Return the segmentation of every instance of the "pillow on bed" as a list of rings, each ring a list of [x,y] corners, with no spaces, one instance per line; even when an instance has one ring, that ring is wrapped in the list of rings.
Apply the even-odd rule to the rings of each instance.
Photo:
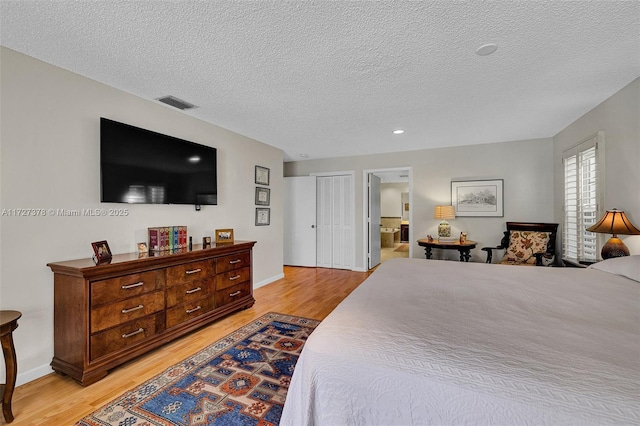
[[[595,263],[587,267],[590,269],[594,269],[618,275],[621,275],[633,280],[640,282],[640,255],[635,255],[631,256],[628,256],[612,258]]]
[[[511,231],[509,244],[501,263],[512,264],[521,264],[536,265],[536,259],[533,253],[543,253],[547,251],[547,245],[549,241],[549,232],[525,231]]]

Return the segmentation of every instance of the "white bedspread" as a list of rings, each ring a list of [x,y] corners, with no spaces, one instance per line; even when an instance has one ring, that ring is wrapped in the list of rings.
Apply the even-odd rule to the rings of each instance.
[[[640,282],[593,269],[525,267],[413,259],[394,259],[386,262],[335,309],[311,335],[295,368],[280,424],[293,426],[490,424],[495,425],[567,425],[640,424]]]

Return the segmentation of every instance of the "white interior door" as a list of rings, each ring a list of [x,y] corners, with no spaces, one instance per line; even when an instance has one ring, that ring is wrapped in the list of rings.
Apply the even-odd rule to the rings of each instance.
[[[352,185],[352,177],[349,175],[342,175],[332,177],[332,219],[331,223],[332,231],[332,268],[341,269],[352,269],[353,237],[353,227],[352,220],[353,216],[352,207],[353,202]]]
[[[302,177],[284,177],[285,200],[284,219],[284,265],[316,267],[316,178],[312,176],[304,176]]]
[[[370,172],[368,175],[368,234],[368,270],[376,266],[380,263],[381,247],[381,235],[380,231],[381,225],[381,213],[380,190],[380,185],[381,179]]]
[[[354,246],[353,225],[354,195],[352,175],[333,175],[329,176],[317,176],[317,267],[341,269],[353,269],[353,254]]]
[[[332,195],[333,191],[332,187],[333,179],[331,176],[318,176],[316,181],[317,183],[317,267],[332,268],[332,211]]]

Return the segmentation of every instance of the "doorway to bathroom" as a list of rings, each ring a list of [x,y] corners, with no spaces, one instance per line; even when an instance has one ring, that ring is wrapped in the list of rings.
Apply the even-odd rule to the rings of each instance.
[[[365,170],[363,181],[365,187],[363,193],[365,198],[363,207],[365,228],[364,233],[367,250],[365,263],[369,269],[373,269],[379,264],[389,259],[401,257],[412,257],[413,248],[411,243],[412,239],[411,218],[412,214],[411,205],[412,183],[410,167]]]

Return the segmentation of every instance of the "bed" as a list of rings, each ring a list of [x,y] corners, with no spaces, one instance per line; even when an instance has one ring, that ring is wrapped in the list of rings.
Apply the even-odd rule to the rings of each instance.
[[[450,425],[459,424],[524,425],[605,425],[640,424],[640,255],[598,262],[589,268],[541,268],[413,259],[394,259],[385,262],[326,318],[310,336],[296,365],[279,425],[301,426],[378,425]]]

